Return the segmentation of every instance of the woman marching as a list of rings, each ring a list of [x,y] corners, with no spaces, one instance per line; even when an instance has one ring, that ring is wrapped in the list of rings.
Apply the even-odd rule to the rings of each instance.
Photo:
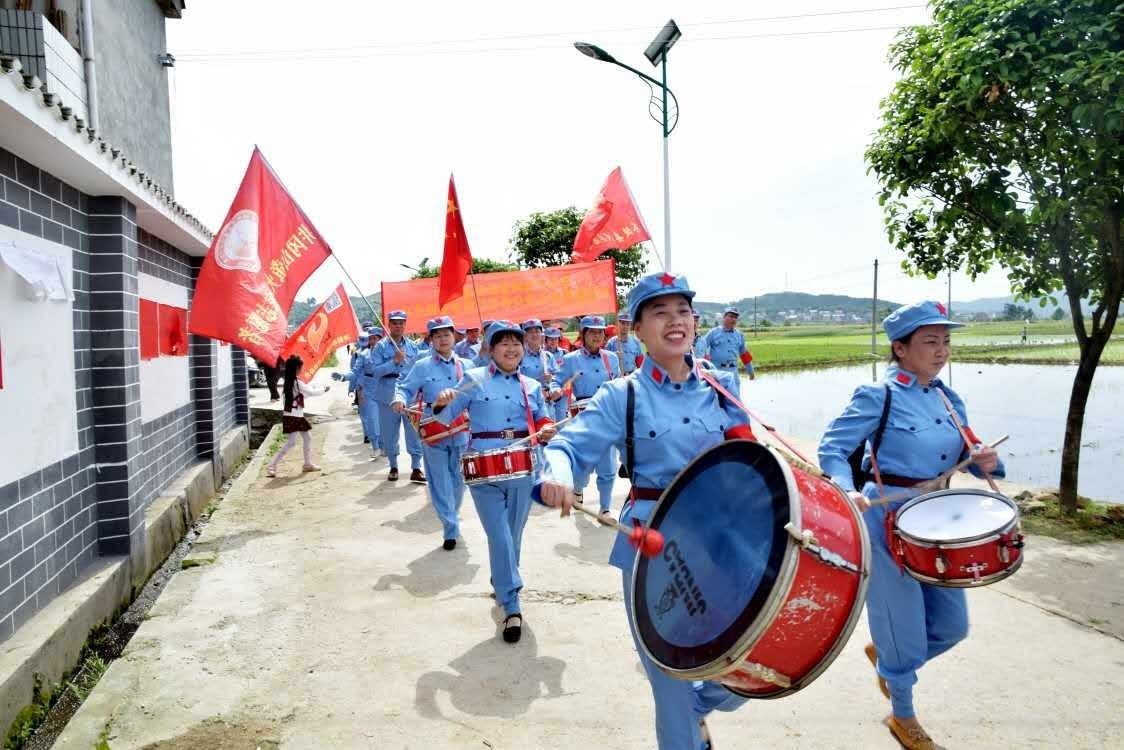
[[[432,345],[432,355],[420,357],[403,379],[397,382],[392,407],[397,414],[405,414],[409,403],[417,399],[422,409],[421,418],[431,417],[433,403],[441,391],[454,386],[462,380],[465,371],[472,368],[472,363],[454,354],[454,324],[449,316],[441,316],[427,321],[427,333]],[[458,515],[463,499],[465,487],[461,466],[461,457],[468,443],[467,432],[460,432],[431,445],[423,442],[423,456],[431,502],[443,528],[443,548],[448,551],[455,549],[459,531]]]
[[[491,364],[467,371],[455,389],[442,390],[434,402],[436,417],[447,425],[467,408],[472,431],[470,448],[475,452],[506,448],[515,442],[535,441],[532,435],[545,442],[554,435],[553,421],[543,398],[540,382],[521,375],[518,369],[524,353],[524,332],[518,325],[505,321],[495,321],[487,328],[485,342],[490,352]],[[519,597],[523,584],[519,571],[522,534],[529,514],[534,476],[524,476],[471,485],[470,492],[487,537],[492,583],[497,603],[504,610],[503,639],[509,643],[519,642],[523,622]]]
[[[574,395],[572,401],[589,401],[604,384],[622,376],[618,356],[602,348],[606,339],[606,323],[602,316],[586,316],[581,319],[579,330],[580,346],[564,356],[562,366],[557,376],[562,383],[571,383]],[[609,515],[610,511],[612,490],[618,467],[615,447],[611,444],[600,456],[594,457],[593,465],[587,470],[575,475],[575,488],[580,496],[588,482],[590,473],[595,471],[601,515]]]
[[[753,438],[745,415],[726,399],[724,407],[710,379],[737,395],[737,375],[703,368],[693,357],[694,325],[691,302],[694,294],[684,277],[665,273],[643,276],[629,295],[628,305],[636,334],[647,348],[647,355],[634,375],[612,381],[597,389],[588,407],[545,448],[547,467],[541,489],[543,504],[562,508],[562,516],[568,515],[573,503],[574,477],[586,475],[612,446],[624,444],[628,430],[627,419],[629,391],[633,390],[633,465],[629,468],[633,486],[620,518],[622,526],[646,522],[662,490],[699,452],[729,438]],[[640,644],[632,611],[632,570],[636,552],[619,534],[610,556],[609,564],[621,569],[625,606],[637,652],[649,681],[654,700],[656,732],[660,750],[698,750],[710,746],[704,719],[711,710],[731,711],[746,701],[715,681],[694,682],[675,679],[660,670]]]
[[[302,440],[304,462],[302,471],[307,472],[319,471],[320,467],[312,463],[311,426],[304,414],[304,401],[306,396],[321,395],[328,392],[329,387],[319,390],[310,388],[300,381],[298,376],[303,364],[302,359],[294,355],[288,358],[284,364],[282,429],[287,439],[268,466],[266,472],[267,477],[275,477],[277,468],[284,455],[295,446],[298,433]]]
[[[821,469],[850,494],[863,512],[871,541],[872,565],[866,604],[873,643],[866,646],[866,654],[876,668],[881,692],[890,699],[893,713],[884,720],[896,739],[908,750],[930,750],[937,747],[916,718],[912,698],[917,669],[967,636],[968,624],[965,590],[923,584],[903,572],[889,551],[886,515],[896,511],[902,503],[872,504],[867,501],[883,495],[883,484],[905,489],[936,477],[969,455],[973,460],[970,470],[976,475],[1004,476],[1004,468],[994,449],[982,445],[969,427],[963,400],[937,377],[950,356],[950,329],[960,325],[949,320],[942,304],[928,301],[899,307],[882,322],[892,348],[892,361],[881,384],[859,386],[841,415],[828,426],[818,450]],[[859,494],[855,488],[848,456],[860,445],[864,446],[863,470],[872,473],[874,481],[866,481]]]

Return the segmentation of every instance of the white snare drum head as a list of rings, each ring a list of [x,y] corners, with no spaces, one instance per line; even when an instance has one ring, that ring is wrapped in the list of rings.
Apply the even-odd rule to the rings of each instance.
[[[1014,520],[1016,511],[1013,506],[1000,497],[986,493],[950,491],[921,497],[904,508],[897,517],[897,529],[915,538],[934,541],[950,541],[975,537],[998,531]]]

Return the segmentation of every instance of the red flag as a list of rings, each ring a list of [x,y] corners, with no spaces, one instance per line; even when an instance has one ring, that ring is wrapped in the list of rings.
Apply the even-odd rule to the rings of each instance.
[[[359,333],[358,323],[352,305],[341,283],[329,298],[315,310],[308,319],[295,331],[282,348],[281,357],[285,359],[294,354],[301,358],[303,362],[299,377],[308,384],[332,352],[347,344],[357,340]]]
[[[239,345],[263,362],[274,363],[286,339],[288,313],[296,293],[307,278],[331,253],[330,248],[280,182],[256,147],[245,175],[221,229],[215,236],[197,279],[190,315],[190,332]]]
[[[572,256],[572,263],[591,262],[608,250],[627,248],[639,242],[651,239],[621,170],[618,166],[613,170],[600,190],[593,207],[584,217],[575,239]]]
[[[464,228],[453,179],[451,174],[448,192],[444,251],[439,280],[438,309],[442,308],[450,302],[463,296],[464,286],[472,265],[472,258]]]

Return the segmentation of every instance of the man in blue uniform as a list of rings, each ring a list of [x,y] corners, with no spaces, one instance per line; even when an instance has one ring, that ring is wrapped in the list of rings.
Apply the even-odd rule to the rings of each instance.
[[[603,384],[621,376],[618,358],[603,349],[606,325],[603,316],[586,316],[581,319],[579,330],[579,346],[563,357],[563,365],[557,377],[565,384],[570,384],[573,394],[572,402],[590,400]],[[610,512],[612,488],[617,471],[616,450],[610,445],[595,463],[596,479],[601,513],[606,515]],[[589,474],[577,474],[575,486],[580,497],[589,479]]]
[[[454,352],[461,358],[471,360],[477,355],[479,348],[480,328],[476,327],[469,327],[464,330],[465,338],[455,346]]]
[[[950,321],[942,304],[930,301],[901,306],[882,322],[892,346],[893,363],[887,369],[882,383],[858,386],[845,410],[827,427],[818,450],[821,468],[865,510],[863,517],[869,531],[872,560],[866,606],[873,643],[866,647],[867,656],[875,664],[882,693],[891,700],[892,712],[885,722],[902,745],[911,750],[929,750],[936,747],[916,718],[911,697],[919,668],[963,639],[969,630],[964,589],[932,586],[920,582],[901,571],[887,544],[887,516],[900,508],[903,501],[870,506],[866,500],[878,497],[882,489],[876,481],[866,481],[859,493],[855,487],[848,457],[857,446],[866,445],[862,468],[868,474],[876,465],[879,483],[892,486],[895,495],[941,474],[970,454],[974,462],[969,469],[979,477],[985,471],[1001,478],[1006,473],[994,449],[983,445],[970,429],[964,401],[937,377],[949,357],[949,329],[961,325]],[[889,405],[876,455],[872,459],[871,448],[889,398]],[[970,450],[957,425],[958,420],[972,444]]]
[[[418,356],[417,348],[405,335],[407,316],[403,310],[393,310],[388,315],[389,336],[373,348],[371,358],[371,372],[377,383],[375,393],[379,408],[381,438],[390,464],[387,481],[398,481],[399,431],[405,430],[406,447],[411,459],[411,471],[410,482],[425,483],[425,477],[421,470],[422,448],[420,439],[416,431],[407,421],[407,417],[395,412],[392,407],[395,391],[396,381],[410,370]]]
[[[703,360],[706,356],[706,346],[705,339],[699,329],[700,315],[698,311],[693,311],[692,314],[694,322],[695,328],[694,344],[692,348],[693,353],[696,360]]]
[[[640,342],[631,332],[632,317],[626,312],[622,312],[618,317],[618,328],[617,335],[608,341],[605,348],[618,354],[621,371],[626,375],[631,373],[638,367],[644,352]]]
[[[397,414],[405,415],[408,407],[421,401],[423,418],[433,417],[432,406],[440,391],[455,387],[472,363],[453,354],[453,322],[449,316],[440,316],[427,321],[428,336],[433,346],[432,355],[420,357],[406,376],[397,382],[392,407]],[[423,453],[431,502],[443,528],[444,550],[455,550],[459,529],[458,513],[462,503],[465,487],[461,466],[461,457],[468,442],[468,433],[463,431],[430,445],[423,443]]]
[[[727,399],[724,406],[715,389],[703,378],[690,353],[692,342],[691,300],[695,296],[684,277],[663,273],[644,276],[629,294],[629,310],[647,353],[638,372],[628,379],[617,379],[600,387],[588,408],[554,438],[544,451],[547,465],[542,486],[543,503],[569,511],[571,489],[582,487],[573,479],[590,470],[594,461],[612,447],[625,442],[628,382],[635,388],[633,492],[619,519],[626,529],[635,522],[646,523],[660,493],[699,452],[729,438],[752,438],[745,415]],[[731,711],[747,701],[715,682],[693,682],[673,678],[661,670],[642,647],[632,610],[632,571],[636,552],[619,534],[608,562],[622,571],[623,599],[639,658],[649,681],[655,705],[656,733],[660,750],[702,750],[709,747],[704,719],[711,710]],[[709,373],[729,392],[737,394],[737,376],[711,369]]]
[[[363,428],[366,442],[370,444],[372,459],[378,458],[382,451],[380,422],[376,398],[377,380],[373,374],[371,339],[369,335],[363,334],[359,336],[360,349],[348,377],[349,389],[356,392],[360,418]]]
[[[561,368],[566,352],[560,348],[561,330],[555,327],[549,327],[544,330],[544,346],[546,351],[552,358],[554,365],[556,391],[553,401],[550,405],[555,422],[564,419],[567,415],[567,393],[562,389],[563,383],[558,379],[557,375]]]
[[[519,374],[519,364],[523,356],[523,330],[509,321],[496,321],[486,329],[486,344],[494,351],[489,366],[469,370],[457,388],[444,390],[436,400],[439,421],[449,424],[464,410],[468,409],[472,432],[470,449],[475,452],[508,448],[515,440],[524,444],[532,433],[539,432],[542,441],[550,440],[554,432],[539,382]],[[472,484],[470,489],[477,512],[487,536],[492,584],[496,599],[504,614],[503,639],[512,644],[520,639],[523,621],[519,596],[524,583],[519,572],[522,535],[529,514],[534,477],[528,475]]]
[[[752,356],[746,346],[744,336],[736,327],[740,313],[735,307],[727,307],[724,311],[722,325],[710,330],[705,337],[707,356],[719,369],[737,374],[739,361],[743,364],[750,379],[754,379]]]

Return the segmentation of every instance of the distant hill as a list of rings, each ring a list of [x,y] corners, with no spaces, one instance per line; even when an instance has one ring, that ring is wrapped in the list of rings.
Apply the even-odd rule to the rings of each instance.
[[[756,298],[756,308],[759,316],[773,317],[792,311],[820,310],[841,311],[848,315],[860,315],[869,318],[871,310],[871,298],[858,298],[844,295],[812,294],[793,292],[781,292],[761,295]],[[752,313],[754,309],[754,298],[749,297],[730,303],[706,302],[696,302],[695,307],[705,314],[718,315],[731,303],[745,315]],[[901,303],[879,299],[878,304],[879,311],[896,307]]]
[[[1038,317],[1049,317],[1059,306],[1068,317],[1069,313],[1068,296],[1064,292],[1055,295],[1058,305],[1051,304],[1047,298],[1045,307],[1039,307],[1039,300],[1035,299],[1028,302],[1017,301],[1014,296],[983,298],[966,302],[953,301],[953,314],[997,314],[1002,314],[1006,304],[1017,304],[1024,307],[1030,307]],[[1089,314],[1091,309],[1087,301],[1083,301],[1081,306],[1084,314]]]

